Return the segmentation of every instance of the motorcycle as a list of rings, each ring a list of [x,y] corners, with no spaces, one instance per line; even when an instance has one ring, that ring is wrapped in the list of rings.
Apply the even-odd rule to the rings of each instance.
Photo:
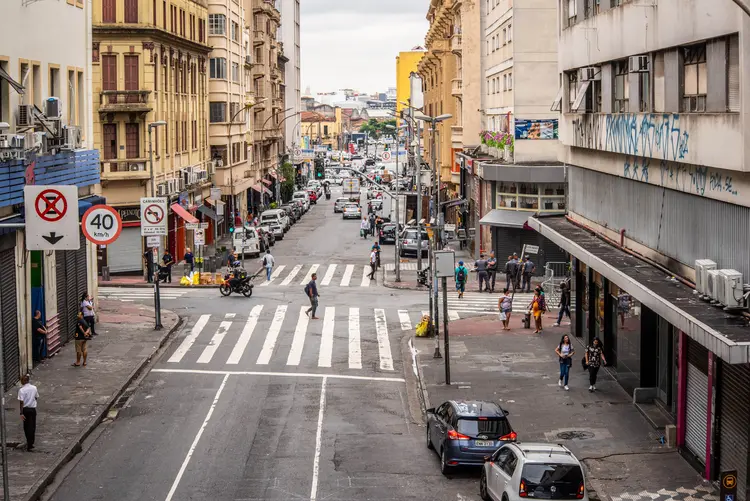
[[[248,276],[246,270],[236,270],[232,272],[227,272],[224,276],[224,282],[220,287],[220,293],[224,296],[228,296],[233,293],[241,294],[247,297],[251,297],[253,292],[254,285],[251,281],[258,276],[256,275]],[[235,283],[231,283],[233,273],[235,276]]]

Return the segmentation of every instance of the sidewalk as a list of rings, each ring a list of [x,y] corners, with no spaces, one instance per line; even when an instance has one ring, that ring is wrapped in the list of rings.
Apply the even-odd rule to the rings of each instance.
[[[598,493],[600,499],[657,501],[666,499],[717,500],[709,484],[704,484],[698,473],[683,460],[676,450],[660,443],[663,431],[652,428],[632,403],[632,399],[615,381],[606,368],[600,370],[596,393],[588,392],[588,372],[583,371],[580,362],[585,347],[576,340],[572,341],[578,353],[574,358],[570,376],[570,392],[558,387],[559,363],[554,351],[562,335],[569,332],[569,326],[551,327],[557,316],[555,312],[545,315],[543,334],[534,336],[533,330],[521,328],[521,315],[515,313],[511,320],[512,331],[502,332],[496,315],[454,321],[449,324],[451,373],[451,386],[445,386],[445,359],[433,359],[435,339],[415,338],[427,407],[436,406],[449,399],[472,399],[498,401],[509,413],[509,419],[521,441],[539,441],[561,443],[569,447],[586,466],[590,488]],[[444,351],[442,335],[439,350]]]
[[[420,290],[424,288],[417,283],[417,271],[416,267],[417,261],[416,257],[401,258],[400,283],[395,281],[395,268],[393,263],[389,263],[382,267],[383,280],[382,282],[385,287],[396,289],[415,290]],[[456,261],[462,260],[466,263],[473,263],[468,249],[450,249],[446,248],[445,250],[454,250]],[[476,274],[473,274],[468,280],[467,287],[473,284],[478,288]],[[423,258],[422,266],[425,268],[429,266],[429,262],[427,258]],[[471,269],[471,265],[466,267]]]
[[[99,335],[89,342],[87,367],[74,368],[70,365],[76,360],[74,342],[68,342],[55,356],[36,367],[31,375],[31,383],[37,386],[40,394],[38,409],[36,442],[34,453],[25,452],[25,442],[17,397],[19,382],[4,395],[8,434],[7,440],[10,489],[12,500],[36,500],[62,466],[80,451],[81,443],[96,427],[142,369],[180,323],[179,317],[171,311],[162,310],[163,331],[154,331],[153,308],[102,299],[99,303],[100,323],[95,327]]]

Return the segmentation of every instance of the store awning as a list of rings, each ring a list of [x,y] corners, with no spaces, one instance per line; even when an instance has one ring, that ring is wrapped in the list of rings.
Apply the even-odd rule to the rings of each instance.
[[[658,268],[608,243],[563,217],[531,217],[528,222],[529,226],[608,280],[615,284],[679,330],[730,364],[741,364],[750,362],[750,332],[747,328],[744,317],[729,315],[720,308],[713,306],[698,298],[693,289],[675,280]]]
[[[272,182],[268,180],[264,179],[260,180],[266,185],[269,186],[273,183]]]
[[[24,87],[13,79],[5,70],[0,67],[0,78],[6,80],[11,87],[13,87],[18,94],[24,94]]]
[[[210,218],[216,221],[218,217],[215,211],[209,207],[203,205],[198,207],[198,212],[199,212]]]
[[[184,208],[178,203],[171,204],[172,211],[183,219],[186,223],[197,223],[200,221],[191,214]]]
[[[529,211],[521,211],[509,209],[494,209],[484,216],[480,221],[480,225],[484,225],[500,227],[517,228],[524,228],[529,217],[534,216],[536,213]]]
[[[253,185],[251,188],[259,193],[262,193],[263,188],[261,184],[260,183]]]
[[[268,195],[271,196],[273,196],[272,192],[267,188],[263,187],[263,192]]]

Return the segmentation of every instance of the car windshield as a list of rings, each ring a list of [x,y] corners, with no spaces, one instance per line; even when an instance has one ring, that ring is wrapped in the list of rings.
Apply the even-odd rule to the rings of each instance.
[[[345,203],[349,202],[349,199],[347,198],[340,198],[336,200],[336,203]]]
[[[580,467],[576,464],[569,464],[547,463],[541,464],[527,463],[524,467],[522,473],[522,477],[525,481],[527,486],[527,492],[533,492],[535,498],[559,499],[575,498],[581,483],[583,483],[583,475]]]
[[[457,429],[459,433],[473,437],[480,435],[487,435],[488,438],[496,439],[506,435],[512,431],[508,420],[504,418],[459,418],[457,424]]]
[[[262,215],[261,217],[261,221],[264,222],[269,222],[267,223],[276,222],[278,218],[278,217],[275,213],[274,215]]]

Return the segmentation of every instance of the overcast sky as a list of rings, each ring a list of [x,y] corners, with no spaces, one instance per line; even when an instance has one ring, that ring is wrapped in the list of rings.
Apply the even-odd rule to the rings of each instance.
[[[389,86],[395,86],[395,59],[399,51],[407,51],[418,45],[424,45],[424,39],[428,26],[425,18],[430,0],[301,0],[301,51],[302,93],[309,85],[312,92],[326,92],[344,88],[352,88],[369,93],[377,91],[385,92]]]

